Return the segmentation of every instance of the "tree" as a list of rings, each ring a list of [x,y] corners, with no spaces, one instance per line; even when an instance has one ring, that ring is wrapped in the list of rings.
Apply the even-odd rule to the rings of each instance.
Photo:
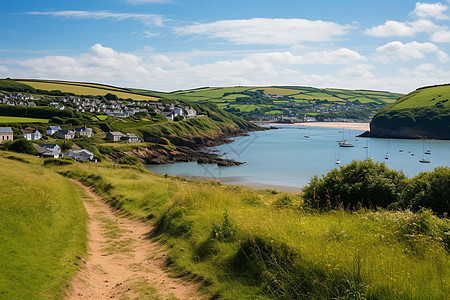
[[[109,100],[118,100],[118,98],[115,94],[107,93],[105,96],[106,99]]]
[[[406,187],[401,194],[400,207],[405,208],[411,208],[415,210],[418,210],[422,208],[429,208],[439,215],[448,215],[450,212],[450,167],[436,167],[433,172],[423,172],[409,180]]]
[[[8,150],[20,153],[32,154],[36,154],[37,152],[36,148],[34,147],[32,142],[24,138],[20,138],[15,140],[8,146]]]
[[[376,163],[369,159],[362,161],[355,161],[338,169],[332,170],[321,178],[317,176],[313,177],[309,185],[304,188],[303,192],[303,196],[306,202],[319,207],[334,207],[342,204],[346,208],[354,209],[360,206],[371,208],[380,207],[385,207],[398,201],[401,193],[405,185],[406,177],[402,172],[388,169],[384,163]]]

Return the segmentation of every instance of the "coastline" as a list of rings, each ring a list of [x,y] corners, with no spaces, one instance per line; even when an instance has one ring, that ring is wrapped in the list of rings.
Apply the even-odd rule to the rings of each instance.
[[[273,126],[288,125],[293,125],[311,127],[337,128],[338,129],[348,129],[365,131],[369,131],[370,127],[369,124],[371,123],[360,123],[340,122],[304,122],[300,123],[294,123],[290,124],[282,123],[268,123],[267,125]]]

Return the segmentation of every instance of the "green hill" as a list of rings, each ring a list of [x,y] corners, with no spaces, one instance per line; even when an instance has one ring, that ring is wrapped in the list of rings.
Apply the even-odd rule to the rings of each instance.
[[[440,85],[420,88],[402,97],[395,102],[379,111],[374,117],[370,126],[370,136],[400,138],[423,138],[450,139],[450,85]]]
[[[175,91],[170,93],[141,89],[117,87],[103,84],[52,80],[17,79],[2,79],[0,83],[0,91],[19,92],[57,96],[61,94],[104,96],[109,93],[123,99],[159,101],[166,99],[188,103],[213,103],[225,110],[248,120],[257,120],[267,118],[291,117],[300,119],[305,115],[313,115],[320,119],[333,118],[339,117],[344,118],[367,119],[380,109],[398,99],[402,94],[379,91],[361,90],[325,89],[297,86],[268,86],[204,87],[195,89]]]
[[[87,244],[86,229],[87,215],[81,201],[82,196],[75,186],[60,175],[42,166],[42,159],[30,156],[0,151],[0,274],[0,299],[63,299],[71,278],[76,273],[81,257],[85,257]]]

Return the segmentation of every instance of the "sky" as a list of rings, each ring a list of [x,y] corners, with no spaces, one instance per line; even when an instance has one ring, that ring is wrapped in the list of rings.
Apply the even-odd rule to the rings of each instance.
[[[368,89],[407,93],[426,85],[450,83],[450,1],[422,2],[403,0],[354,1],[310,0],[247,0],[94,0],[38,0],[1,1],[0,8],[0,78],[51,79],[99,83],[161,91],[171,91],[209,86],[255,86],[292,85],[325,88]]]

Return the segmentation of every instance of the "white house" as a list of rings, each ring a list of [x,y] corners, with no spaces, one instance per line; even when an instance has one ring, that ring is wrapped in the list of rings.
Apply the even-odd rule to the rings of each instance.
[[[73,139],[75,136],[75,131],[70,129],[68,130],[60,130],[55,133],[55,137],[57,138],[69,140],[67,139]]]
[[[121,132],[107,132],[106,137],[107,140],[116,141],[120,141],[120,140],[123,135]]]
[[[38,156],[47,157],[59,158],[61,149],[59,145],[55,144],[43,144],[39,143],[41,144],[33,144],[34,146],[38,152]]]
[[[25,139],[32,141],[33,140],[38,140],[42,138],[42,134],[36,129],[35,129],[28,127],[26,128],[21,130],[22,133]]]
[[[63,129],[59,126],[49,126],[46,130],[46,134],[48,135],[52,135],[56,133],[58,131]]]
[[[91,152],[85,149],[81,149],[83,150],[72,150],[65,154],[64,153],[64,157],[70,157],[76,160],[86,160],[93,161],[94,159],[94,154]]]
[[[85,136],[90,138],[90,137],[94,136],[94,134],[92,128],[91,128],[84,126],[83,127],[75,129],[77,135],[81,136]]]

